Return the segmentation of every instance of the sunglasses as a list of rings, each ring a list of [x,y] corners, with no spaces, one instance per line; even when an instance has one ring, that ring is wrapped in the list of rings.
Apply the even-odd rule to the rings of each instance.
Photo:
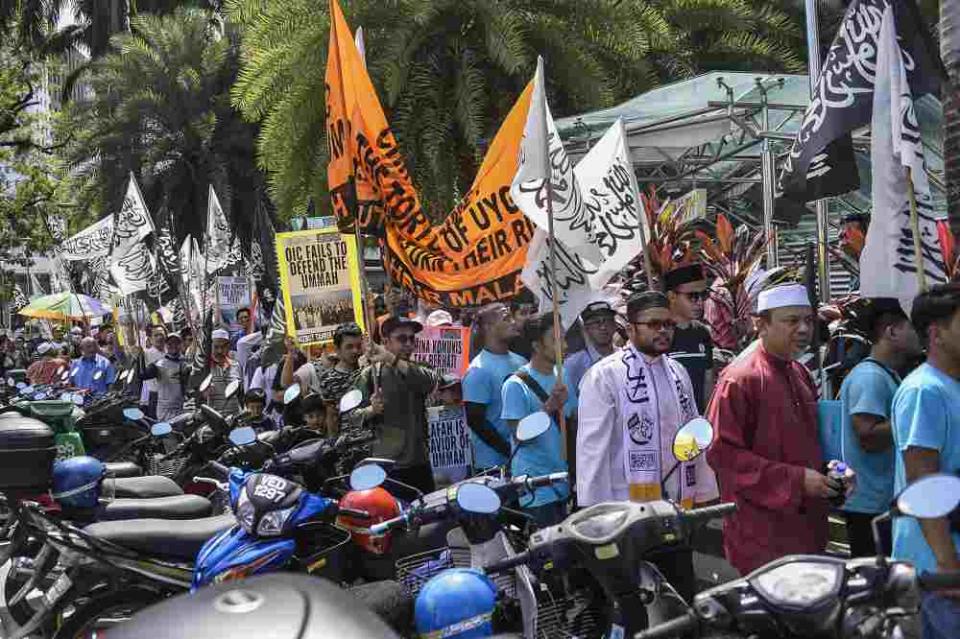
[[[664,331],[673,331],[676,327],[676,322],[668,319],[668,320],[635,321],[629,323],[636,325],[644,325],[657,332]]]
[[[695,302],[698,301],[705,301],[709,296],[708,291],[698,291],[694,292],[677,292],[680,294]]]

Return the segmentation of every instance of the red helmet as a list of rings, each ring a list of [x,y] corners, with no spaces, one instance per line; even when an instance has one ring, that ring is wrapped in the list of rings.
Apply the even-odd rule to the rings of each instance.
[[[369,533],[369,526],[397,517],[400,513],[400,507],[395,497],[380,486],[366,490],[348,492],[339,502],[340,507],[360,511],[366,511],[371,518],[365,520],[361,520],[345,515],[338,516],[337,521],[338,526],[351,532],[354,543],[371,553],[381,555],[390,551],[391,532],[381,535],[373,535]]]

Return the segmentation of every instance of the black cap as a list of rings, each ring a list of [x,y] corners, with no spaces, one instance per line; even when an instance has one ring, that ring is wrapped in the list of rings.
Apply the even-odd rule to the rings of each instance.
[[[387,338],[396,330],[403,327],[409,327],[413,329],[414,333],[418,333],[422,331],[423,327],[421,323],[403,316],[395,316],[388,317],[381,326],[381,334],[383,338]]]
[[[683,284],[706,280],[703,268],[700,263],[694,263],[679,267],[668,272],[664,276],[664,289],[668,291],[673,290]]]
[[[604,301],[597,301],[587,305],[580,315],[582,321],[586,322],[598,317],[615,317],[616,313],[610,304]]]

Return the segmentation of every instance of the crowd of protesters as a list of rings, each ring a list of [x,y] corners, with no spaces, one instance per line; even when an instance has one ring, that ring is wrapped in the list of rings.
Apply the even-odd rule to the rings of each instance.
[[[333,334],[332,348],[312,358],[289,337],[277,362],[263,356],[267,346],[263,333],[247,323],[237,335],[221,327],[212,332],[209,403],[224,413],[243,411],[258,429],[282,429],[291,422],[332,437],[350,428],[374,432],[371,454],[395,460],[394,476],[425,491],[433,489],[426,410],[432,404],[462,407],[470,434],[474,472],[510,463],[514,475],[570,471],[569,484],[540,489],[522,505],[542,525],[559,522],[574,508],[612,500],[673,499],[688,508],[732,500],[739,508],[724,524],[725,557],[743,574],[787,554],[826,552],[829,513],[844,515],[851,554],[858,557],[876,554],[870,523],[908,483],[933,472],[960,473],[960,284],[940,286],[918,296],[908,317],[897,300],[868,299],[858,321],[873,350],[847,376],[838,394],[844,461],[851,467],[845,483],[830,474],[818,432],[818,390],[800,358],[810,347],[818,316],[803,285],[787,283],[764,290],[753,300],[754,344],[723,369],[715,364],[712,328],[702,322],[709,284],[696,263],[665,274],[663,291],[638,292],[617,307],[601,300],[588,305],[560,343],[555,338],[552,314],[538,314],[537,300],[525,292],[508,305],[497,303],[469,312],[407,302],[397,291],[388,291],[371,339],[354,323],[341,324]],[[102,393],[129,358],[137,358],[143,407],[161,419],[182,411],[189,375],[191,337],[153,326],[146,348],[123,351],[109,326],[92,336],[82,327],[56,331],[52,339],[0,336],[0,368],[25,368],[32,384],[48,383],[65,362],[72,362],[75,385]],[[899,519],[880,534],[884,550],[927,571],[960,571],[960,536],[948,520]],[[446,377],[411,359],[418,333],[426,326],[470,326],[473,354],[464,379]],[[672,440],[682,425],[703,414],[714,427],[716,438],[707,453],[673,472]],[[952,600],[927,594],[923,612],[927,636],[959,636],[960,610]],[[676,553],[660,567],[684,595],[694,588],[691,553]],[[542,410],[552,420],[547,434],[520,448],[515,435],[519,421]],[[347,416],[339,412],[340,398],[355,388],[362,392],[362,406]],[[284,403],[284,391],[299,385],[296,416]],[[224,388],[236,379],[243,393],[226,398]],[[562,372],[555,366],[560,349],[566,355]]]

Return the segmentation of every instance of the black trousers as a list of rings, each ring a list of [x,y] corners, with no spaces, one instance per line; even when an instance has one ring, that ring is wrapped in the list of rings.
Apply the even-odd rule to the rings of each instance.
[[[872,532],[872,521],[876,515],[843,511],[846,522],[846,532],[852,558],[863,557],[872,557],[877,555]],[[885,556],[889,556],[892,549],[892,525],[890,520],[882,521],[879,528],[882,551]]]
[[[429,464],[399,468],[395,468],[388,473],[392,478],[400,482],[414,487],[425,493],[433,492],[435,488],[432,469]]]

